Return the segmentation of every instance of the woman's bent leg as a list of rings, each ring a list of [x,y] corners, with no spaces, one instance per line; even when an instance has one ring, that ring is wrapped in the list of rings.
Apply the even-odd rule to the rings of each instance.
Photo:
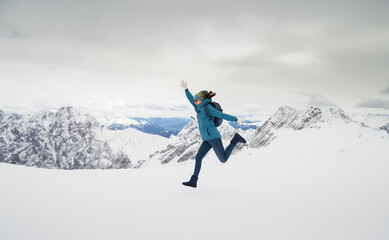
[[[202,161],[205,156],[209,151],[212,147],[207,141],[203,141],[196,155],[195,160],[196,161],[195,164],[194,176],[198,177],[201,167]]]
[[[225,151],[224,149],[221,138],[215,138],[217,139],[212,139],[208,141],[214,150],[217,156],[221,162],[225,163],[229,158],[235,146],[234,144],[230,144]]]

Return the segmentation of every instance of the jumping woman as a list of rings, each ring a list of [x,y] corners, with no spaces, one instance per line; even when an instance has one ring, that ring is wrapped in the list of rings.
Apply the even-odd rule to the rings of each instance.
[[[245,139],[237,133],[235,134],[226,150],[224,148],[222,142],[221,135],[214,123],[207,114],[204,108],[206,105],[209,116],[231,121],[242,122],[242,119],[238,119],[236,116],[229,115],[217,110],[209,104],[205,104],[212,102],[212,98],[217,94],[209,90],[209,92],[204,90],[199,92],[193,98],[193,96],[188,89],[186,81],[182,80],[181,82],[181,86],[184,90],[189,101],[195,109],[201,137],[203,141],[195,157],[195,166],[194,173],[189,181],[181,183],[184,185],[196,188],[199,173],[201,168],[202,160],[212,147],[219,159],[223,164],[227,161],[238,142],[246,143]]]

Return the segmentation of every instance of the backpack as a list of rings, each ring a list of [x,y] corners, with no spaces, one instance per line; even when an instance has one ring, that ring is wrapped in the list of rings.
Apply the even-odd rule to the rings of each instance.
[[[215,102],[209,102],[211,103],[207,103],[204,105],[204,109],[206,113],[210,119],[211,121],[212,119],[216,127],[218,127],[222,124],[223,120],[223,119],[215,117],[211,117],[208,112],[207,107],[208,104],[212,104],[210,105],[215,108],[217,110],[221,112],[223,112],[223,110],[220,105],[219,103]]]

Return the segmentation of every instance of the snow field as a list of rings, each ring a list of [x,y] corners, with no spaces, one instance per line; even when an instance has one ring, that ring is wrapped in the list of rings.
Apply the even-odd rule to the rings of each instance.
[[[180,182],[188,180],[193,172],[194,162],[160,165],[151,162],[140,169],[112,170],[50,170],[0,164],[0,239],[40,239],[239,239],[261,239],[314,240],[328,239],[379,240],[389,239],[389,174],[389,138],[385,132],[362,128],[356,124],[333,123],[319,129],[305,129],[300,131],[282,130],[270,145],[259,149],[247,149],[231,156],[226,164],[219,163],[213,151],[204,159],[197,190],[183,186]]]

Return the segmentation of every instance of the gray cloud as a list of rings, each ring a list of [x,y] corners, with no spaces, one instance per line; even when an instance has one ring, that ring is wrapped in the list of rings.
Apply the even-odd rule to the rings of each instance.
[[[384,109],[388,110],[389,108],[389,102],[388,100],[384,100],[377,98],[379,99],[364,99],[360,102],[358,103],[356,107],[361,108],[369,108]]]
[[[389,87],[387,87],[387,88],[379,92],[382,94],[386,94],[389,95]]]
[[[307,102],[308,106],[322,107],[326,107],[335,106],[337,105],[330,101],[322,95],[320,94],[309,93],[305,93],[301,92],[300,94],[308,98]]]
[[[214,89],[223,93],[249,92],[254,94],[240,98],[249,103],[274,103],[274,99],[269,100],[269,95],[282,99],[276,102],[288,102],[287,96],[280,94],[291,90],[303,92],[317,92],[319,95],[305,95],[310,103],[323,106],[333,104],[322,96],[339,100],[338,104],[344,106],[343,102],[349,103],[346,98],[360,99],[367,87],[375,86],[379,90],[387,87],[389,56],[389,1],[383,1],[333,1],[298,0],[294,1],[264,1],[244,0],[240,1],[170,0],[163,1],[151,0],[140,1],[114,0],[109,2],[77,1],[21,0],[17,1],[0,1],[0,103],[19,104],[26,102],[38,102],[49,92],[65,103],[89,93],[101,99],[119,98],[124,104],[138,99],[153,102],[174,100],[181,101],[183,96],[176,87],[179,80],[189,79],[191,89]],[[166,106],[166,111],[175,110]]]
[[[3,22],[0,19],[0,37],[9,38],[21,38],[24,36],[12,26]]]

